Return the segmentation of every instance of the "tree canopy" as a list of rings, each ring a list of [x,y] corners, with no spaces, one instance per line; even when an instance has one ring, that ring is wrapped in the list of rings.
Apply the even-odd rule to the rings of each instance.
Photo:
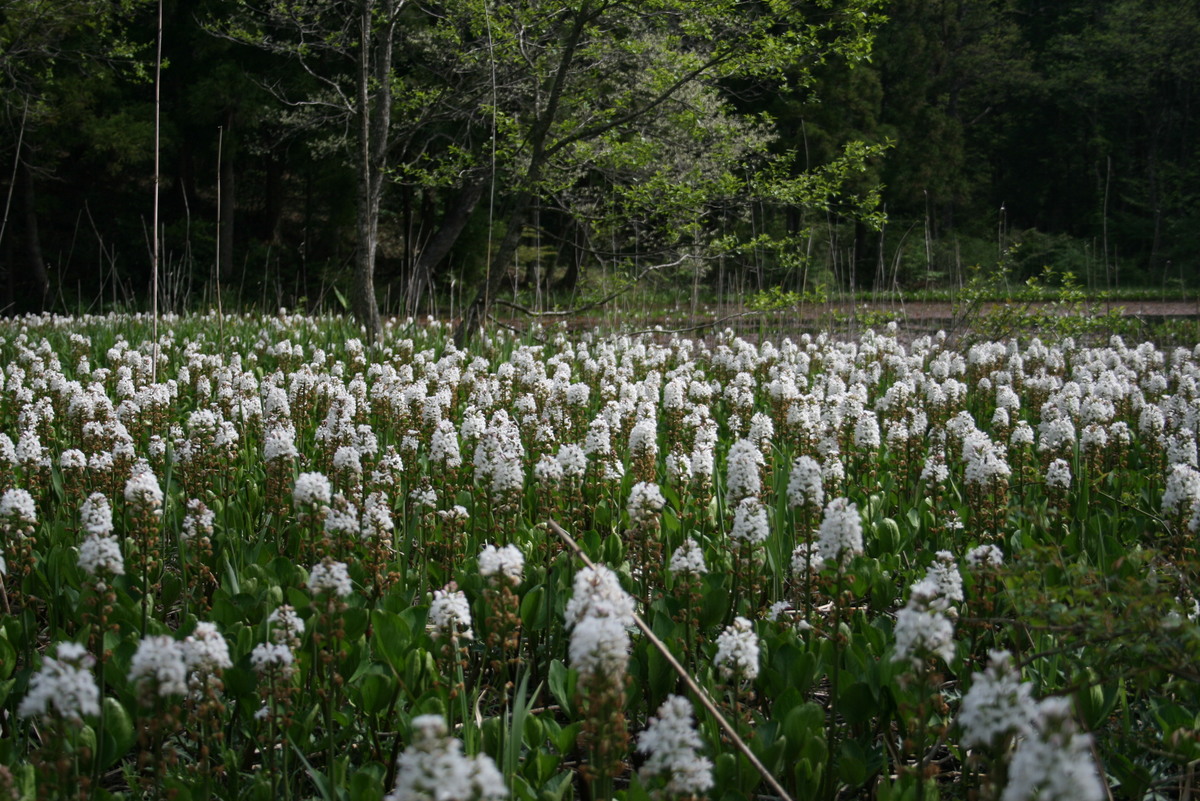
[[[631,278],[651,271],[692,290],[936,285],[960,279],[965,266],[1002,259],[1031,275],[1049,263],[1098,286],[1191,281],[1197,226],[1195,103],[1200,14],[1191,4],[1118,0],[1048,3],[1029,0],[573,1],[399,0],[167,0],[163,81],[163,300],[176,309],[215,301],[218,281],[241,302],[314,306],[342,297],[371,330],[379,326],[378,308],[412,315],[439,303],[474,327],[514,288],[537,300],[582,285],[592,273]],[[7,202],[0,244],[6,310],[143,303],[148,289],[152,99],[147,67],[155,32],[149,4],[6,0],[0,4],[1,189]]]

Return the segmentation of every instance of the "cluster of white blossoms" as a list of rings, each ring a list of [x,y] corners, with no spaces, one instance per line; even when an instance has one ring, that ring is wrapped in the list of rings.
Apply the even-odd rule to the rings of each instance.
[[[107,496],[98,492],[92,492],[80,506],[80,525],[85,534],[100,537],[108,537],[112,535],[114,527],[112,509]]]
[[[194,690],[201,688],[213,677],[232,666],[227,641],[212,622],[199,622],[191,634],[184,639],[181,644],[184,662],[188,670],[188,684]]]
[[[656,483],[645,482],[639,482],[631,488],[630,495],[627,505],[627,511],[631,525],[638,528],[645,527],[657,522],[666,502],[661,490]]]
[[[332,486],[329,480],[324,474],[317,472],[306,472],[299,475],[294,483],[293,494],[293,501],[298,506],[313,506],[328,505],[332,500]]]
[[[602,564],[577,570],[573,582],[573,596],[567,603],[564,613],[566,627],[570,630],[569,655],[570,665],[580,672],[582,678],[599,677],[615,678],[623,673],[628,663],[630,646],[630,628],[634,627],[635,601],[621,586],[616,574]]]
[[[131,682],[137,685],[146,698],[167,699],[187,693],[188,668],[183,647],[179,642],[166,635],[152,635],[141,640],[131,662],[128,677]]]
[[[472,639],[474,635],[471,627],[472,623],[469,603],[464,592],[451,586],[445,589],[436,590],[427,616],[427,627],[433,639]]]
[[[935,597],[940,600],[934,603],[944,609],[949,610],[953,604],[961,603],[965,599],[962,577],[958,570],[954,555],[948,551],[942,550],[936,552],[934,560],[927,569],[924,580],[933,584]]]
[[[305,622],[291,605],[284,604],[278,607],[270,613],[267,619],[273,643],[297,647],[305,631]]]
[[[792,576],[801,579],[809,574],[817,574],[824,568],[825,560],[820,551],[819,543],[800,543],[793,551],[790,564]]]
[[[1001,649],[989,652],[989,662],[985,671],[974,674],[968,691],[963,697],[956,721],[962,730],[961,743],[967,747],[985,746],[996,750],[1007,739],[1026,735],[1031,732],[1037,704],[1032,695],[1032,685],[1023,681],[1010,653]]]
[[[821,464],[808,455],[803,455],[794,459],[787,489],[788,502],[790,506],[820,508],[824,502],[824,494]]]
[[[717,650],[713,663],[726,680],[743,681],[752,681],[757,678],[759,671],[760,646],[752,624],[748,619],[739,616],[717,636]]]
[[[1044,477],[1044,481],[1048,487],[1064,492],[1070,490],[1072,477],[1069,463],[1064,459],[1060,458],[1056,458],[1047,466]]]
[[[83,571],[96,580],[96,588],[104,591],[110,578],[125,574],[124,561],[118,540],[114,537],[88,534],[79,547],[78,565]]]
[[[975,569],[990,568],[996,568],[1002,566],[1004,562],[1003,553],[999,547],[993,544],[983,544],[970,549],[965,556],[965,560],[970,567]]]
[[[18,715],[23,718],[34,717],[51,717],[75,723],[81,723],[84,717],[95,717],[100,715],[100,693],[92,669],[95,661],[83,645],[72,642],[62,642],[56,647],[57,658],[44,657],[41,668],[30,678],[27,694],[18,707]]]
[[[676,549],[669,560],[668,569],[671,574],[677,576],[688,576],[697,577],[708,572],[704,559],[703,550],[693,538],[688,537],[680,547]]]
[[[270,677],[279,680],[287,680],[295,673],[295,655],[291,647],[284,642],[258,643],[252,650],[250,659],[252,668],[257,675],[264,678]]]
[[[834,563],[844,567],[853,557],[862,554],[864,547],[862,525],[857,506],[846,498],[838,498],[831,501],[826,505],[823,518],[818,531],[818,543],[820,555],[825,562]]]
[[[733,522],[729,535],[731,540],[749,545],[760,545],[767,540],[770,530],[767,512],[762,503],[756,497],[746,497],[741,500],[735,509]]]
[[[488,579],[501,578],[514,585],[519,584],[523,577],[525,562],[524,553],[515,545],[511,543],[500,548],[490,544],[486,545],[479,554],[478,561],[480,575]]]
[[[648,756],[639,773],[643,781],[657,777],[666,778],[664,793],[674,797],[697,797],[713,786],[712,761],[698,753],[704,744],[695,727],[691,703],[681,696],[671,694],[658,709],[656,716],[650,718],[646,728],[638,737],[637,749]]]
[[[12,488],[5,491],[0,497],[0,526],[19,536],[26,536],[32,532],[37,523],[36,503],[29,492],[20,488]]]
[[[164,496],[157,478],[151,470],[147,469],[133,475],[126,483],[124,490],[124,497],[127,503],[142,508],[155,514],[161,515]]]
[[[462,741],[449,737],[446,721],[439,715],[421,715],[412,719],[413,739],[397,759],[395,787],[384,797],[384,801],[479,801],[503,798],[508,795],[504,780],[491,758],[484,753],[469,757],[464,754]]]
[[[1095,761],[1091,736],[1080,732],[1074,718],[1071,700],[1065,697],[1048,697],[1039,702],[1033,715],[1032,730],[1020,741],[1008,767],[1008,780],[999,801],[1024,801],[1035,798],[1041,801],[1101,801],[1108,796]]]
[[[758,445],[747,439],[741,439],[732,445],[727,456],[726,469],[726,495],[731,501],[738,502],[748,497],[757,497],[761,492],[760,468],[766,463]]]
[[[307,584],[311,593],[315,595],[329,593],[340,598],[348,597],[354,587],[346,564],[327,559],[311,567]]]
[[[945,599],[936,581],[925,578],[911,586],[908,602],[897,614],[894,630],[895,643],[892,661],[909,662],[914,669],[921,667],[928,658],[937,656],[948,664],[954,659],[954,625],[946,613]]]

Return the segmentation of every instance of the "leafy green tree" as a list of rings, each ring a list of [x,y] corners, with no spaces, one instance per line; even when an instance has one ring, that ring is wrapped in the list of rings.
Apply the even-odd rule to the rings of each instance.
[[[698,232],[717,207],[768,190],[785,203],[813,193],[809,187],[778,182],[764,157],[770,134],[765,122],[739,119],[721,90],[731,80],[772,82],[805,73],[833,53],[860,59],[868,53],[874,0],[844,0],[816,3],[653,0],[635,5],[607,0],[544,0],[520,4],[451,0],[430,7],[387,1],[246,3],[236,22],[222,26],[224,34],[292,57],[302,68],[301,78],[284,92],[300,120],[326,129],[335,118],[343,123],[328,140],[352,158],[358,181],[354,310],[370,333],[379,330],[374,290],[374,258],[385,179],[449,199],[443,219],[420,262],[429,271],[453,245],[486,190],[490,215],[502,222],[459,332],[463,337],[482,324],[507,275],[534,209],[553,208],[588,240],[605,236],[612,259],[629,250],[630,230],[616,232],[616,223],[635,216],[640,232],[664,247],[696,246]]]
[[[39,231],[38,185],[53,173],[67,142],[81,135],[92,138],[115,158],[127,158],[136,138],[117,134],[113,122],[124,110],[102,107],[118,75],[139,75],[143,64],[136,46],[127,35],[128,24],[146,4],[143,0],[62,0],[1,0],[0,5],[0,125],[5,130],[0,151],[11,168],[0,233],[1,245],[11,218],[20,241],[19,254],[8,261],[10,291],[15,273],[26,273],[33,284],[33,307],[45,308],[52,289]]]

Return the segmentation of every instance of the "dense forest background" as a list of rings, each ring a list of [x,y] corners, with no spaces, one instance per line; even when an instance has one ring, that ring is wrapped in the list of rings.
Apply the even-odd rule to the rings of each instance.
[[[619,179],[596,170],[538,184],[505,282],[542,305],[563,292],[585,293],[598,276],[631,275],[656,260],[677,264],[682,240],[704,228],[706,256],[670,278],[702,293],[936,288],[962,284],[972,267],[1006,266],[1015,281],[1051,267],[1094,289],[1195,286],[1200,255],[1200,2],[1167,0],[888,0],[874,4],[854,48],[833,48],[797,68],[796,79],[722,80],[691,99],[697,115],[719,101],[725,138],[755,139],[746,152],[788,153],[795,168],[839,186],[792,201],[756,196],[706,209],[681,223],[663,186],[636,198],[637,172],[622,175],[624,228],[600,226],[599,200]],[[306,113],[320,83],[281,48],[248,46],[246,29],[228,24],[249,6],[229,0],[165,1],[161,80],[155,81],[156,6],[132,0],[0,0],[0,311],[144,309],[150,286],[155,143],[155,94],[161,92],[160,297],[165,308],[181,310],[215,303],[219,285],[226,304],[315,307],[346,304],[359,234],[345,118]],[[496,152],[496,66],[491,66],[489,118],[475,120],[475,136],[462,115],[410,130],[407,153],[445,147],[436,168],[390,170],[381,190],[375,292],[386,312],[452,311],[488,266],[510,198]],[[431,44],[414,36],[395,43],[395,71],[427,69]],[[686,149],[688,136],[663,130],[680,118],[663,115],[654,135]],[[392,111],[402,126],[430,107],[410,100]],[[652,248],[626,228],[671,228]],[[621,75],[591,74],[599,98]]]

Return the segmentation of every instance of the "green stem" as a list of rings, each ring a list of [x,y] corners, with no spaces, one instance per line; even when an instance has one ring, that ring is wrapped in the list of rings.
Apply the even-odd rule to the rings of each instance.
[[[841,655],[841,634],[840,630],[842,595],[844,572],[839,562],[833,602],[832,640],[834,656],[830,671],[830,691],[827,730],[827,761],[824,780],[824,790],[823,797],[828,801],[834,801],[837,793],[837,781],[834,773],[837,737],[836,727],[839,689],[839,679]]]

